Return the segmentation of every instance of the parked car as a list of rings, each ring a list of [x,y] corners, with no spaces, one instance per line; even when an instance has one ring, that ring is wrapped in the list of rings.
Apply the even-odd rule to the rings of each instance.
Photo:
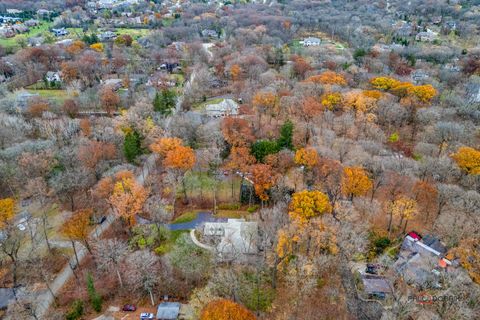
[[[107,217],[106,216],[102,216],[99,221],[98,224],[101,224],[107,220]]]
[[[136,311],[136,309],[137,309],[135,305],[131,304],[127,304],[123,306],[122,310],[125,311]]]
[[[152,313],[141,313],[140,316],[140,320],[147,320],[154,319],[154,314]]]

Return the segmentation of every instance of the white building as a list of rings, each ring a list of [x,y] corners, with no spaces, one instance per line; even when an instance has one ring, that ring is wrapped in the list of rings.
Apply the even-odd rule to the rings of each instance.
[[[213,117],[222,117],[227,116],[238,115],[239,111],[239,106],[234,100],[230,99],[223,99],[220,103],[207,105],[205,108],[205,112],[208,116]]]
[[[319,46],[321,43],[321,39],[313,37],[308,37],[303,40],[303,45],[306,46]]]
[[[53,83],[57,82],[61,82],[62,81],[60,72],[56,71],[58,72],[52,71],[48,71],[45,77],[45,79],[49,82]]]
[[[257,242],[258,236],[258,226],[257,222],[245,221],[245,219],[228,219],[227,222],[205,222],[203,232],[204,236],[217,237],[221,239],[216,246],[216,250],[222,255],[233,255],[254,254],[258,252]]]

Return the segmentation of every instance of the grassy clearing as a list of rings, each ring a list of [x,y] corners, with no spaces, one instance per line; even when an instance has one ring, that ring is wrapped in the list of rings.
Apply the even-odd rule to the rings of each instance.
[[[55,102],[62,103],[67,99],[69,98],[69,96],[66,90],[58,89],[51,89],[47,90],[37,89],[39,90],[31,89],[26,90],[30,93],[39,94],[41,98],[42,97]]]
[[[229,218],[238,219],[243,218],[245,219],[251,214],[247,211],[237,210],[231,211],[233,210],[217,210],[217,212],[215,215],[215,217],[222,218]]]
[[[182,234],[190,232],[187,230],[178,230],[176,231],[170,231],[170,235],[167,241],[163,243],[158,247],[155,250],[156,253],[160,255],[165,254],[171,251],[173,248],[177,240]]]
[[[191,211],[183,213],[183,214],[175,219],[172,223],[173,224],[177,224],[189,222],[195,220],[197,216],[198,211],[194,210],[196,211]]]
[[[36,27],[30,27],[30,28],[29,32],[21,34],[19,34],[14,37],[6,39],[0,39],[0,46],[2,46],[6,48],[14,48],[19,47],[18,42],[20,39],[24,38],[25,40],[31,37],[39,36],[50,29],[53,23],[53,22],[42,21],[40,25]]]
[[[173,18],[165,18],[163,19],[162,20],[162,24],[164,27],[168,27],[172,25],[172,24],[175,19]]]
[[[239,198],[241,178],[237,176],[225,176],[219,179],[221,180],[216,180],[206,172],[189,172],[185,177],[185,184],[188,198],[195,198],[205,200],[213,200],[215,185],[217,189],[216,194],[217,203],[238,203]],[[178,196],[182,195],[182,190],[179,190]]]
[[[145,36],[149,34],[151,30],[149,29],[143,29],[125,28],[118,28],[115,30],[118,35],[122,35],[126,34],[131,36],[133,39],[137,39]]]
[[[213,104],[217,104],[223,101],[225,99],[221,98],[212,98],[214,99],[209,99],[204,102],[199,103],[194,105],[193,108],[194,109],[199,111],[204,110],[206,106]]]

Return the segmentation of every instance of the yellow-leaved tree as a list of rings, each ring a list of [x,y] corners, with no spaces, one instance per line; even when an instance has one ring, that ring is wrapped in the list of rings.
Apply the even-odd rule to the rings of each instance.
[[[465,171],[468,174],[476,175],[480,175],[480,150],[475,149],[470,147],[460,147],[457,152],[452,154],[451,157],[457,164],[461,170]]]
[[[224,299],[220,299],[209,302],[201,312],[200,320],[255,320],[256,318],[252,312],[245,308],[245,307],[230,300]]]
[[[14,217],[15,213],[16,201],[12,198],[3,198],[5,199],[0,199],[0,228],[2,228]]]
[[[403,233],[405,233],[408,221],[412,219],[413,217],[417,215],[418,211],[417,207],[417,203],[415,200],[405,196],[400,196],[391,203],[390,207],[391,215],[395,216],[400,218],[398,227],[400,228],[405,220],[405,223],[403,229]],[[389,228],[389,234],[391,230],[391,221],[390,219]]]
[[[332,213],[333,208],[330,203],[328,196],[323,193],[319,191],[311,191],[305,190],[293,194],[289,209],[289,215],[292,220],[300,224],[305,224],[311,219],[320,215],[325,214]]]
[[[373,184],[371,180],[368,176],[364,169],[360,167],[346,167],[343,169],[342,180],[342,190],[343,194],[351,199],[355,196],[360,196],[365,194],[372,189]]]

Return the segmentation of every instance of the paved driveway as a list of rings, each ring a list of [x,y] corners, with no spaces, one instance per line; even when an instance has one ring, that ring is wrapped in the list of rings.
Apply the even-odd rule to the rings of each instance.
[[[199,212],[197,215],[196,219],[193,220],[188,222],[182,223],[172,224],[168,224],[167,227],[168,229],[173,231],[180,230],[188,230],[195,229],[202,224],[206,222],[225,222],[228,220],[225,218],[218,218],[214,217],[211,213],[207,212]]]

